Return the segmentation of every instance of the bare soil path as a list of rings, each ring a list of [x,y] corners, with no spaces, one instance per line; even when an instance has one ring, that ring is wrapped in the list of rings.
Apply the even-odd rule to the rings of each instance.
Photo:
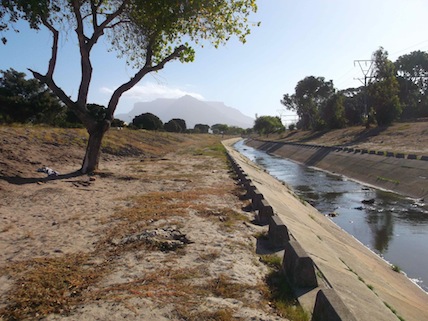
[[[35,172],[42,164],[64,173],[71,173],[79,167],[82,152],[81,133],[59,132],[46,129],[1,128],[0,193],[0,320],[123,320],[283,320],[268,302],[269,291],[264,278],[270,272],[255,253],[256,236],[262,228],[251,223],[252,214],[242,210],[247,204],[239,199],[242,192],[232,179],[218,138],[213,136],[164,136],[161,144],[149,134],[134,140],[122,137],[123,133],[112,133],[105,147],[120,151],[115,155],[105,153],[98,172],[93,176],[70,176],[54,180],[45,180],[45,174]],[[118,148],[113,142],[123,138],[129,145],[126,149]],[[133,156],[138,149],[151,152]],[[57,144],[68,139],[77,143]],[[125,150],[132,155],[117,156]],[[139,146],[143,138],[149,146]]]

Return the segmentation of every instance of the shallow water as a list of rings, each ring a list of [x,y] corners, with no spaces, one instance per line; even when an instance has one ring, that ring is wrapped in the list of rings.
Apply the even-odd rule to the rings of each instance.
[[[325,215],[334,214],[331,218],[336,224],[354,236],[362,243],[389,262],[397,266],[422,288],[428,292],[428,205],[420,201],[404,197],[397,194],[369,187],[341,176],[332,174],[299,164],[289,160],[274,156],[245,145],[242,140],[233,146],[241,153],[267,170],[269,174],[286,183],[299,195]]]

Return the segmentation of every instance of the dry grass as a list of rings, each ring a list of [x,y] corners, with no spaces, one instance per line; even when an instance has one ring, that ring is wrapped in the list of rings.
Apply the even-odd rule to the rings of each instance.
[[[255,289],[255,287],[248,285],[233,282],[230,277],[224,274],[222,274],[217,277],[207,282],[203,287],[204,291],[208,291],[215,296],[225,298],[239,299],[243,300],[243,292],[250,290]]]
[[[55,251],[50,257],[32,259],[10,264],[0,274],[10,280],[10,286],[0,314],[0,319],[11,320],[40,319],[51,314],[62,314],[79,313],[78,305],[88,307],[97,302],[120,304],[132,311],[139,310],[130,303],[129,299],[143,298],[151,301],[154,307],[173,306],[172,312],[177,320],[239,320],[237,309],[226,304],[209,304],[205,307],[201,306],[209,298],[232,299],[240,302],[239,306],[262,311],[259,305],[254,304],[266,290],[262,284],[249,285],[226,272],[215,276],[224,251],[214,247],[206,251],[194,250],[188,257],[191,247],[167,252],[143,242],[120,244],[111,241],[161,227],[182,229],[191,228],[188,223],[192,218],[210,228],[215,224],[213,231],[238,237],[229,238],[221,245],[229,253],[254,255],[254,248],[246,243],[248,236],[241,237],[242,222],[248,222],[248,217],[238,210],[241,205],[238,197],[244,192],[231,181],[216,177],[216,172],[227,173],[227,166],[224,148],[220,143],[220,138],[212,135],[181,135],[122,130],[111,130],[107,134],[103,147],[104,152],[114,156],[114,162],[125,161],[128,165],[126,173],[106,170],[97,172],[96,183],[110,181],[116,186],[141,182],[141,191],[129,196],[118,198],[119,205],[112,214],[100,217],[96,240],[86,253],[63,254]],[[63,144],[75,150],[84,148],[86,136],[85,130],[67,130],[30,127],[0,128],[0,132],[6,133],[6,139],[16,144],[28,140],[42,150],[45,144],[52,153],[52,158],[61,155],[64,159],[70,158],[69,149],[65,154]],[[68,219],[74,222],[86,219],[84,211],[80,209]],[[21,235],[29,240],[39,237],[24,230]],[[11,149],[8,155],[18,158]],[[12,138],[7,131],[16,131]],[[212,181],[206,181],[206,176],[211,176]],[[149,265],[147,269],[141,267],[145,264]],[[139,266],[135,270],[130,266]]]
[[[195,214],[201,217],[207,218],[214,222],[221,222],[220,227],[225,230],[228,231],[232,230],[234,226],[238,223],[246,222],[250,220],[244,215],[232,209],[228,208],[204,208],[200,210]]]
[[[277,139],[283,141],[301,142],[309,144],[316,144],[329,146],[336,145],[341,145],[354,148],[365,148],[369,150],[398,152],[402,153],[411,154],[424,155],[428,154],[428,126],[425,120],[420,122],[398,122],[386,127],[373,127],[368,129],[362,126],[355,126],[342,129],[321,132],[303,131],[299,131],[287,132],[280,136],[272,136],[267,139]]]
[[[58,313],[67,314],[76,305],[85,301],[85,290],[90,286],[98,281],[104,275],[104,269],[99,266],[88,265],[88,256],[80,253],[56,258],[37,258],[30,261],[20,262],[10,265],[4,272],[17,278],[16,285],[9,294],[9,302],[8,306],[0,310],[0,315],[7,320],[21,320],[27,318],[38,318],[51,313]]]
[[[189,311],[187,308],[179,307],[175,314],[178,320],[193,321],[237,321],[243,319],[239,318],[233,317],[233,310],[226,308],[221,308],[214,311],[205,311],[201,312],[197,311]]]

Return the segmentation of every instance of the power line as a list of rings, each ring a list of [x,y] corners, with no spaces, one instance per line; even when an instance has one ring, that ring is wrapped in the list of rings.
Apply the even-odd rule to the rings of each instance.
[[[369,126],[368,112],[367,99],[367,80],[375,77],[370,75],[373,69],[374,64],[374,60],[354,60],[354,68],[356,64],[358,64],[363,74],[364,78],[355,78],[363,83],[364,87],[364,100],[365,116],[367,120],[366,126]]]

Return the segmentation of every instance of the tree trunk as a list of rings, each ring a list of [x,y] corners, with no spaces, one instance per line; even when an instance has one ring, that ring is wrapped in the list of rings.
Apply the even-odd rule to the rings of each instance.
[[[98,169],[98,166],[101,153],[101,148],[102,140],[105,134],[109,128],[109,124],[102,124],[95,126],[93,130],[88,130],[89,136],[85,155],[84,157],[82,166],[80,170],[83,174],[88,174],[93,172]]]

